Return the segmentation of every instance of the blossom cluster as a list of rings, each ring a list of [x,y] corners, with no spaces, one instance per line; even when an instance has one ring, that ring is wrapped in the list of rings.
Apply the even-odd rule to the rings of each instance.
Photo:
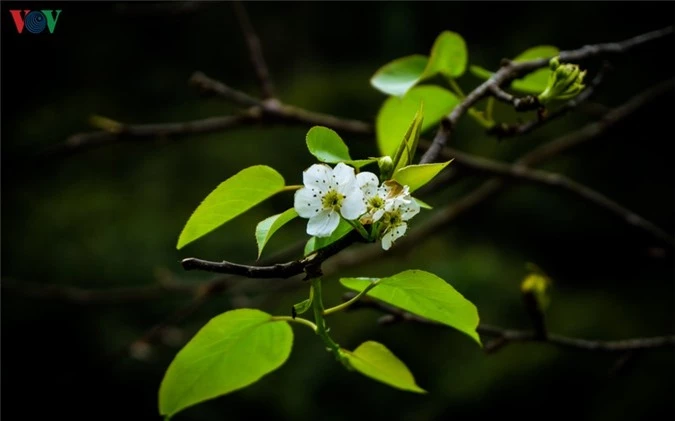
[[[383,249],[388,250],[396,240],[404,235],[407,229],[407,222],[420,211],[420,206],[412,197],[407,186],[403,186],[392,180],[381,183],[375,174],[363,171],[356,174],[354,168],[340,162],[334,169],[324,164],[315,164],[303,172],[303,187],[295,193],[294,206],[299,216],[308,219],[307,234],[318,237],[329,237],[338,226],[341,217],[354,224],[371,225],[371,234],[377,239],[381,239]]]

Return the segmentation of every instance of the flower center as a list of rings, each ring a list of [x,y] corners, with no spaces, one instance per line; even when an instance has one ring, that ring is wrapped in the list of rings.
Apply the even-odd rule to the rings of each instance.
[[[343,201],[346,196],[339,194],[336,190],[331,190],[325,194],[322,198],[322,205],[324,209],[330,209],[339,210]]]
[[[391,226],[395,226],[401,223],[402,221],[401,215],[399,211],[397,209],[396,211],[388,212],[383,216],[383,223],[386,225]]]
[[[368,202],[368,211],[370,212],[373,210],[377,210],[381,209],[384,205],[384,201],[381,197],[377,196],[373,196],[375,197],[370,198]]]

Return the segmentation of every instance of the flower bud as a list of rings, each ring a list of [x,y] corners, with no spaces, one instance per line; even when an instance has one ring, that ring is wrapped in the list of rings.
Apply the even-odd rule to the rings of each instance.
[[[583,80],[587,71],[581,71],[578,65],[574,64],[560,64],[558,57],[553,57],[548,64],[551,71],[546,89],[537,97],[540,103],[545,104],[554,100],[564,100],[572,98],[581,92],[585,87]]]
[[[391,174],[393,169],[393,162],[390,156],[384,156],[378,159],[378,164],[380,172],[380,180],[382,181],[390,179],[393,174]]]

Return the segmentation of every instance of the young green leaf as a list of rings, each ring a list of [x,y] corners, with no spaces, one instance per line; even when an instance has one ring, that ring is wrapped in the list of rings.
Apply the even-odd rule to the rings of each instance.
[[[376,72],[371,78],[370,82],[373,87],[386,94],[396,96],[402,96],[419,81],[427,65],[428,57],[421,55],[410,55],[412,56],[403,57],[390,62],[379,69]]]
[[[417,198],[413,198],[413,199],[420,207],[421,208],[431,210],[429,209],[433,209],[433,207],[425,202]]]
[[[388,349],[382,344],[372,341],[367,341],[362,344],[352,352],[346,350],[342,350],[343,355],[345,355],[350,365],[357,371],[366,376],[398,389],[418,393],[426,393],[426,391],[417,385],[413,376],[405,364],[401,361]]]
[[[546,87],[548,83],[548,78],[550,71],[548,68],[541,68],[527,75],[522,79],[514,80],[511,85],[513,89],[523,93],[533,95],[541,93]],[[530,48],[518,55],[513,61],[525,61],[543,58],[551,58],[559,55],[559,49],[553,46],[544,45]],[[493,73],[479,66],[470,66],[471,73],[480,78],[487,79],[492,76]]]
[[[395,172],[392,179],[396,181],[400,184],[409,186],[409,190],[411,193],[429,182],[453,160],[443,163],[411,165],[404,167]]]
[[[327,163],[337,163],[351,160],[347,146],[338,134],[333,130],[329,128],[321,126],[313,126],[308,132],[306,136],[306,143],[310,153],[316,157],[319,161]]]
[[[435,40],[428,63],[421,78],[425,79],[440,73],[450,78],[458,78],[465,72],[468,60],[468,53],[465,41],[459,34],[451,31],[444,31]]]
[[[259,223],[256,227],[255,235],[258,248],[258,258],[260,257],[264,247],[271,237],[278,229],[298,216],[297,212],[293,207],[284,212],[267,218]]]
[[[418,110],[397,149],[393,157],[393,174],[399,169],[410,164],[413,161],[421,132],[421,128],[423,120],[423,103],[420,103]]]
[[[408,270],[387,278],[380,279],[378,285],[367,293],[367,295],[409,312],[436,322],[452,327],[469,336],[481,345],[480,339],[476,331],[479,321],[479,317],[476,307],[444,280],[431,273],[419,270]],[[339,280],[345,287],[360,292],[367,287],[373,280],[360,278],[343,278]]]
[[[401,141],[404,137],[409,127],[409,123],[414,117],[419,107],[420,103],[424,103],[424,117],[421,128],[422,132],[437,126],[443,117],[449,114],[459,103],[459,99],[451,92],[438,86],[426,85],[413,87],[402,98],[390,97],[384,102],[378,113],[376,120],[376,134],[379,150],[383,156],[393,156]]]
[[[293,318],[308,311],[308,310],[312,308],[312,298],[308,298],[310,299],[303,300],[302,302],[295,304],[292,308],[292,312]]]
[[[511,85],[514,89],[527,94],[539,94],[547,87],[550,70],[547,66],[546,68],[539,69],[529,74],[522,79],[514,80]],[[538,46],[528,49],[516,57],[513,61],[525,61],[542,58],[551,58],[556,56],[560,53],[557,47],[544,45],[546,46]]]
[[[306,136],[306,141],[308,149],[320,162],[329,163],[336,163],[343,162],[356,168],[364,166],[377,161],[376,158],[352,160],[349,154],[348,147],[340,137],[334,130],[321,126],[314,126],[308,132]]]
[[[320,238],[316,237],[311,237],[306,244],[304,250],[304,257],[314,252],[331,244],[340,239],[346,235],[355,228],[343,219],[341,219],[338,226],[332,234],[328,237],[324,237]]]
[[[285,183],[284,178],[275,170],[267,166],[257,165],[243,170],[223,182],[204,199],[191,216],[180,234],[177,245],[178,249],[207,234],[239,215],[279,192],[283,190]]]
[[[293,341],[293,332],[287,322],[273,321],[270,315],[261,311],[252,309],[239,309],[226,312],[210,320],[178,353],[167,370],[161,384],[159,392],[159,411],[161,415],[169,417],[191,406],[226,394],[248,386],[281,366],[289,357]]]

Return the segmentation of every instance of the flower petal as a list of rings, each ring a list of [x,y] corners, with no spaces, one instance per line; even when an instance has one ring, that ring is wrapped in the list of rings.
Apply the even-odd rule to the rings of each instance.
[[[311,188],[304,187],[296,191],[294,197],[294,207],[300,217],[305,218],[310,218],[316,215],[322,208],[321,195],[315,191],[313,192]]]
[[[382,246],[384,250],[388,250],[398,238],[402,237],[405,233],[407,229],[407,223],[401,223],[394,226],[390,226],[383,236],[382,239]]]
[[[338,192],[340,189],[340,187],[344,187],[352,185],[356,182],[355,169],[343,163],[338,163],[333,170],[332,175],[333,180],[338,187]]]
[[[356,188],[346,194],[344,199],[341,205],[340,212],[345,219],[350,220],[354,220],[356,219],[367,211],[367,207],[364,200],[364,196],[361,190]]]
[[[411,199],[410,203],[400,206],[401,218],[406,221],[409,220],[420,212],[420,208],[419,204],[415,201]]]
[[[377,194],[379,186],[379,181],[378,177],[374,174],[370,172],[360,172],[356,177],[357,184],[361,189],[366,197],[369,198]]]
[[[375,221],[379,221],[377,220],[381,219],[384,214],[384,209],[378,209],[372,216],[372,220]]]
[[[303,183],[306,187],[313,188],[311,187],[322,189],[325,191],[328,187],[331,177],[332,170],[328,165],[322,164],[315,164],[306,169],[303,173]]]
[[[331,209],[328,210],[322,210],[314,216],[309,219],[307,227],[307,234],[318,237],[329,237],[337,227],[340,219],[338,213]]]

